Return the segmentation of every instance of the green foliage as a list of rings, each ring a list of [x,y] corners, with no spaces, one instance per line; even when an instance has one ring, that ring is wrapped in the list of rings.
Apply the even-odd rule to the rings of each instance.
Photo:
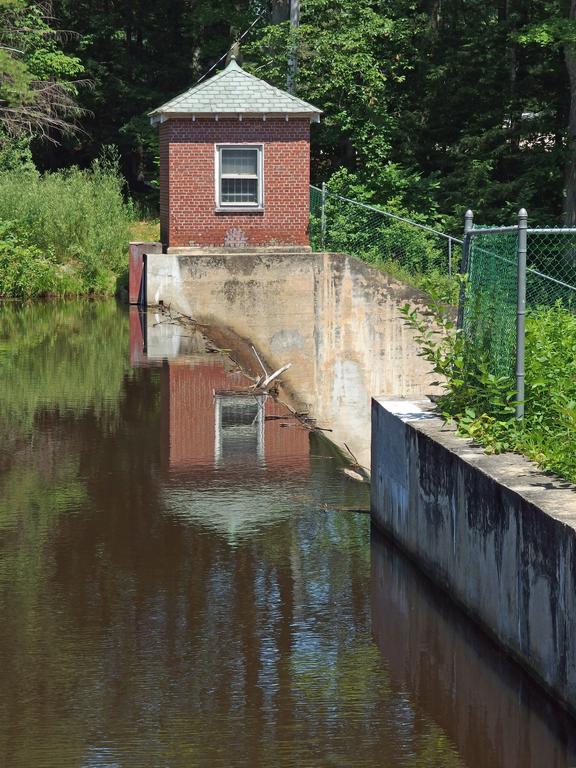
[[[387,206],[390,199],[396,197],[404,210],[420,210],[433,217],[437,208],[452,214],[449,230],[460,231],[465,208],[471,207],[486,220],[497,220],[525,205],[533,221],[557,223],[562,212],[566,145],[566,126],[571,92],[561,46],[567,43],[571,25],[561,4],[544,0],[500,4],[480,2],[409,3],[401,0],[377,6],[372,2],[309,0],[302,6],[303,22],[296,39],[299,55],[298,94],[326,110],[322,125],[313,132],[313,178],[331,181],[333,171],[343,166],[356,174],[374,193],[373,200]],[[291,41],[287,24],[266,27],[249,49],[250,57],[275,85],[285,86],[286,56]],[[548,46],[530,43],[538,28],[562,32],[563,38]]]
[[[448,275],[448,239],[437,232],[417,226],[426,222],[424,215],[403,208],[397,199],[391,199],[383,206],[373,203],[374,193],[368,190],[356,175],[342,169],[333,175],[326,199],[324,247],[328,250],[350,253],[406,283],[415,286],[437,299],[453,304],[458,301],[458,277]],[[318,250],[322,247],[321,228],[321,194],[313,189],[311,197],[311,239],[313,247]],[[460,250],[454,242],[452,256],[453,265],[457,264]],[[370,204],[369,208],[362,206],[360,202]]]
[[[29,299],[55,292],[55,265],[51,254],[46,255],[39,249],[33,245],[27,245],[23,239],[17,233],[14,223],[0,221],[0,296]]]
[[[0,147],[7,144],[16,137],[24,136],[30,139],[40,136],[55,140],[56,134],[74,129],[73,120],[83,112],[77,107],[74,98],[79,94],[74,80],[85,71],[79,58],[63,51],[60,36],[52,27],[51,4],[47,2],[13,1],[3,0],[0,4]]]
[[[109,150],[86,171],[75,169],[41,175],[28,168],[0,172],[0,246],[6,273],[0,276],[0,293],[5,296],[28,297],[49,294],[88,293],[109,294],[114,292],[118,276],[125,270],[126,250],[134,214],[131,205],[126,203],[123,196],[123,180],[118,170],[115,154]],[[21,257],[22,267],[17,266]]]
[[[30,147],[30,143],[28,139],[23,136],[18,139],[12,138],[10,141],[0,142],[0,173],[7,171],[22,170],[33,171],[35,168]]]
[[[519,42],[524,45],[535,44],[543,47],[550,46],[559,46],[576,43],[576,21],[558,17],[547,19],[538,23],[526,26],[518,36]]]
[[[523,449],[544,468],[576,481],[576,455],[573,449],[576,438],[576,316],[559,303],[555,307],[537,310],[529,315],[527,320],[526,401],[526,427],[522,434]]]
[[[510,376],[497,376],[491,372],[491,366],[484,347],[474,344],[456,327],[449,309],[436,303],[432,308],[432,321],[406,305],[402,312],[410,326],[416,331],[422,354],[440,378],[436,384],[441,387],[441,393],[437,399],[438,407],[445,419],[455,421],[459,434],[471,438],[490,452],[516,451],[525,455],[544,468],[576,483],[576,455],[572,449],[576,436],[576,316],[559,302],[555,306],[532,311],[527,316],[526,345],[525,418],[519,421],[515,417],[517,398],[514,379]]]
[[[275,23],[283,14],[268,13],[269,5],[249,0],[193,3],[154,0],[105,2],[101,0],[53,0],[53,15],[70,34],[62,36],[41,33],[48,19],[36,16],[28,26],[24,58],[7,54],[14,75],[6,85],[25,99],[29,88],[28,74],[57,81],[70,89],[82,66],[93,87],[81,89],[76,101],[86,111],[82,122],[87,133],[80,146],[67,138],[58,153],[48,147],[34,148],[40,167],[90,163],[104,144],[117,143],[122,154],[122,168],[133,190],[150,203],[156,194],[158,167],[157,133],[145,116],[152,108],[194,84],[228,49],[238,34],[259,18],[241,48],[245,68],[285,89],[288,50],[295,45],[298,58],[297,94],[324,109],[323,122],[312,131],[313,180],[327,180],[337,190],[335,174],[343,167],[371,192],[371,201],[389,209],[393,200],[402,211],[421,211],[433,226],[439,209],[452,216],[445,231],[460,232],[464,210],[470,206],[485,220],[500,221],[522,205],[528,208],[532,222],[557,224],[563,212],[570,89],[564,54],[574,42],[574,24],[567,5],[554,0],[539,0],[487,3],[480,0],[418,3],[396,0],[384,4],[366,0],[307,0],[302,5],[301,29],[291,34],[288,22]],[[2,1],[0,14],[17,13],[31,13],[31,3]]]
[[[89,163],[105,144],[118,144],[122,154],[122,167],[133,190],[148,199],[158,175],[158,154],[157,129],[151,127],[147,115],[152,109],[193,85],[229,48],[238,34],[247,28],[261,10],[260,4],[245,0],[225,0],[215,3],[210,0],[196,0],[192,3],[172,0],[117,0],[112,4],[103,0],[54,0],[54,13],[62,27],[74,32],[65,41],[66,52],[82,61],[92,86],[82,90],[79,102],[88,112],[82,122],[89,137],[79,148],[83,163]],[[64,165],[79,154],[66,145],[60,156]]]
[[[425,23],[425,15],[401,0],[385,9],[368,0],[345,0],[335,3],[324,0],[308,0],[302,7],[302,23],[296,35],[299,62],[298,95],[326,111],[321,124],[314,132],[314,176],[326,179],[341,166],[360,173],[361,181],[376,192],[380,201],[397,196],[415,207],[426,208],[430,201],[427,182],[421,179],[417,169],[400,166],[394,156],[394,146],[400,131],[399,114],[407,75],[417,64],[413,43],[414,37]],[[292,43],[288,24],[267,26],[254,43],[247,46],[250,58],[266,69],[266,79],[285,89],[288,51]],[[261,75],[259,67],[254,73]]]

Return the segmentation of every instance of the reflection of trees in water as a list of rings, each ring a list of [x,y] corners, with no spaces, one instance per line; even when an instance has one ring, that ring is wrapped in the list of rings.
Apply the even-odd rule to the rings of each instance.
[[[0,414],[20,413],[21,439],[5,461],[0,480],[0,764],[21,768],[43,763],[69,768],[115,765],[144,768],[217,765],[400,765],[411,756],[423,755],[419,766],[458,765],[447,739],[432,726],[415,725],[415,713],[407,697],[392,694],[389,677],[370,638],[368,517],[316,510],[321,499],[343,506],[365,506],[364,493],[342,476],[330,451],[317,460],[294,505],[299,511],[232,548],[216,532],[172,518],[161,505],[160,416],[156,373],[144,368],[126,377],[127,323],[113,304],[79,304],[0,309],[0,328],[10,347],[2,362],[19,392],[0,393]],[[313,455],[325,450],[313,442]]]
[[[90,536],[90,521],[99,514],[101,507],[121,510],[138,503],[141,493],[152,503],[153,491],[149,483],[158,431],[157,386],[151,385],[149,371],[126,377],[128,342],[125,318],[113,303],[79,303],[0,307],[0,327],[3,337],[2,374],[11,385],[0,392],[0,430],[5,443],[14,437],[0,456],[0,603],[3,617],[0,632],[0,764],[14,767],[45,763],[64,766],[81,766],[97,717],[91,719],[92,707],[104,707],[108,693],[102,689],[107,664],[114,662],[114,649],[97,646],[98,637],[74,618],[78,610],[106,613],[107,592],[116,578],[108,572],[98,585],[98,575],[106,565],[108,543],[102,536],[86,541],[81,536]],[[85,558],[91,581],[72,582],[82,570],[76,562]],[[128,610],[130,601],[123,584],[118,581]],[[138,446],[154,443],[152,451],[138,452]],[[115,439],[120,430],[124,439]]]
[[[0,373],[3,383],[0,393],[0,419],[29,428],[36,416],[44,410],[57,409],[61,412],[68,411],[77,415],[90,408],[101,418],[109,420],[117,417],[119,395],[124,377],[129,371],[128,353],[129,337],[126,313],[113,301],[68,301],[21,304],[0,303]]]

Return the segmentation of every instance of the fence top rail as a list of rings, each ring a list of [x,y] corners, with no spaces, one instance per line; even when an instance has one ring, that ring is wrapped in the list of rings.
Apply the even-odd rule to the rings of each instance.
[[[543,273],[531,267],[527,267],[527,273],[528,273],[552,282],[562,287],[570,290],[576,293],[576,287],[551,276]],[[516,262],[509,259],[499,254],[490,251],[484,248],[478,248],[478,251],[484,254],[492,257],[511,265],[516,266]]]
[[[328,196],[342,200],[368,210],[376,212],[384,216],[410,225],[442,237],[448,240],[459,244],[463,244],[463,240],[447,234],[426,225],[421,224],[409,219],[383,210],[371,205],[359,202],[341,195],[337,194],[326,189],[325,192],[321,189],[311,185],[311,188],[317,192],[324,193]]]
[[[576,234],[576,228],[572,227],[568,227],[564,228],[528,228],[527,231],[528,234],[558,234],[560,235],[565,234]]]
[[[571,285],[551,276],[542,273],[535,269],[528,267],[527,272],[550,281],[554,283],[570,290],[576,293],[576,286]]]
[[[493,227],[480,227],[476,226],[467,233],[468,235],[494,234],[518,231],[518,225],[509,225],[511,226]],[[576,235],[576,227],[556,228],[538,228],[527,228],[527,233],[536,235],[541,234]]]
[[[518,231],[518,225],[510,225],[512,226],[492,227],[475,227],[467,232],[467,235],[472,236],[490,234],[510,233]]]

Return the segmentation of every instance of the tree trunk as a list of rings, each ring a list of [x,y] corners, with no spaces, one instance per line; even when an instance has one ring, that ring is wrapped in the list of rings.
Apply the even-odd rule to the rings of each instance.
[[[569,78],[570,90],[570,104],[568,129],[564,208],[564,226],[576,226],[576,45],[567,43],[564,50],[565,60]],[[576,0],[571,0],[569,17],[571,21],[576,20]]]
[[[272,0],[271,13],[271,17],[270,19],[272,24],[277,24],[287,20],[290,18],[290,0]]]

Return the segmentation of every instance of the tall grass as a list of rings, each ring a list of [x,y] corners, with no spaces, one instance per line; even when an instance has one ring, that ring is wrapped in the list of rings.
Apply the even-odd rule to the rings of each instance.
[[[51,293],[63,295],[85,293],[110,294],[115,290],[117,279],[126,269],[128,244],[131,225],[135,217],[133,207],[124,197],[124,182],[113,155],[108,154],[95,162],[89,170],[71,169],[42,175],[30,167],[0,172],[0,295],[27,297]],[[42,273],[42,280],[36,279],[35,268]]]

